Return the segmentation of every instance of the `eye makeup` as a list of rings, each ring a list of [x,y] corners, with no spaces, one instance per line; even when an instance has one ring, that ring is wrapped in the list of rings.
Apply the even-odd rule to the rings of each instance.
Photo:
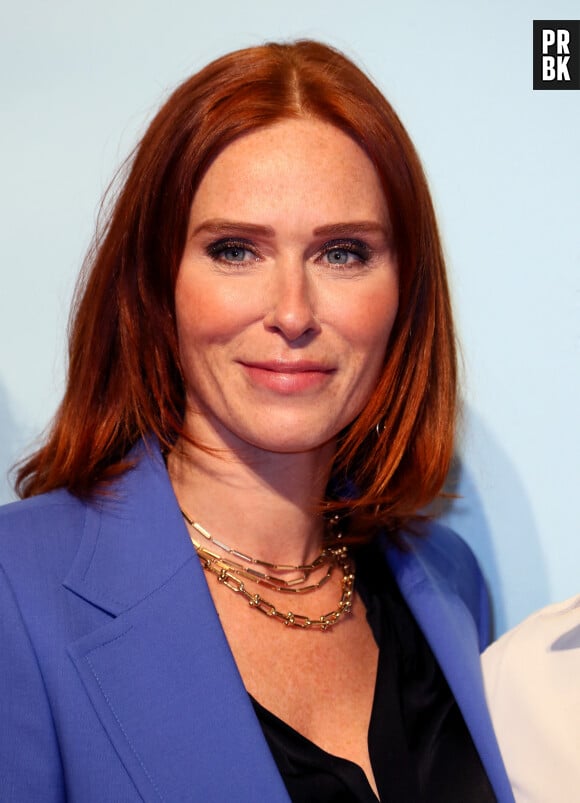
[[[368,262],[372,255],[372,250],[368,244],[358,239],[354,239],[342,238],[326,242],[319,251],[320,258],[327,257],[330,264],[334,266],[346,266],[353,263],[358,264]],[[339,258],[346,256],[346,260]]]
[[[250,241],[244,238],[230,238],[226,237],[210,243],[206,248],[206,252],[210,258],[216,261],[231,263],[243,263],[248,261],[248,254],[251,260],[255,260],[257,256],[255,245]]]

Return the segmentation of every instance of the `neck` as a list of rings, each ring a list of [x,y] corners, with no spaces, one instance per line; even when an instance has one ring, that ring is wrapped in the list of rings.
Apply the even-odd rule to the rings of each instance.
[[[237,451],[207,452],[180,440],[168,458],[169,473],[178,501],[184,510],[217,538],[246,553],[274,563],[307,563],[320,552],[323,533],[323,520],[316,506],[323,495],[328,481],[332,444],[327,450],[294,454],[263,453],[249,457]]]

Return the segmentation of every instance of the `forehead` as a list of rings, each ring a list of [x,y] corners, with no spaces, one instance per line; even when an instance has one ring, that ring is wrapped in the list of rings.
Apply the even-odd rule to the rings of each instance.
[[[257,215],[289,215],[293,218],[299,217],[350,220],[375,218],[383,222],[387,220],[386,203],[378,175],[372,163],[360,146],[338,128],[316,119],[300,118],[281,121],[271,126],[248,133],[227,146],[216,158],[202,179],[193,201],[192,216],[223,217],[239,217],[240,213],[250,221]]]

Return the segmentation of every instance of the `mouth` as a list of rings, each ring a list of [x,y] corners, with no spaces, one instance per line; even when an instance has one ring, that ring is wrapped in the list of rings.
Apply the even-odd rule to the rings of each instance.
[[[272,361],[248,362],[241,361],[244,371],[253,384],[285,395],[289,395],[315,389],[326,383],[337,369],[324,363],[305,360],[286,361],[282,360],[270,360]]]
[[[256,368],[260,370],[269,371],[277,373],[292,374],[313,372],[320,373],[332,373],[335,369],[327,364],[306,360],[295,360],[291,361],[277,360],[272,360],[268,361],[263,361],[241,362],[245,367]]]

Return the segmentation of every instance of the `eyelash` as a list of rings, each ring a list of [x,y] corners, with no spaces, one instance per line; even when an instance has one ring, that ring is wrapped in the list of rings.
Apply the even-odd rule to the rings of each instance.
[[[355,265],[368,262],[372,254],[370,247],[362,241],[357,239],[342,239],[325,242],[318,252],[316,259],[319,260],[333,252],[345,252],[356,257]],[[252,255],[253,260],[258,259],[259,254],[251,242],[244,239],[233,239],[225,238],[212,243],[206,249],[208,255],[211,259],[231,265],[246,263],[246,259],[238,260],[226,259],[223,254],[229,250],[244,251]],[[353,266],[352,262],[345,263],[328,263],[335,269],[347,269]]]
[[[224,258],[224,253],[229,250],[234,250],[245,251],[251,254],[255,258],[258,256],[250,242],[242,239],[221,239],[207,246],[207,253],[213,260],[225,262],[231,264],[235,264],[238,260],[229,260]],[[245,262],[243,259],[240,263]]]
[[[371,256],[371,250],[367,244],[362,241],[355,239],[349,240],[337,240],[325,243],[319,252],[323,256],[327,256],[334,251],[345,252],[354,255],[357,259],[356,264],[367,263]],[[330,263],[336,268],[347,268],[353,263]]]

